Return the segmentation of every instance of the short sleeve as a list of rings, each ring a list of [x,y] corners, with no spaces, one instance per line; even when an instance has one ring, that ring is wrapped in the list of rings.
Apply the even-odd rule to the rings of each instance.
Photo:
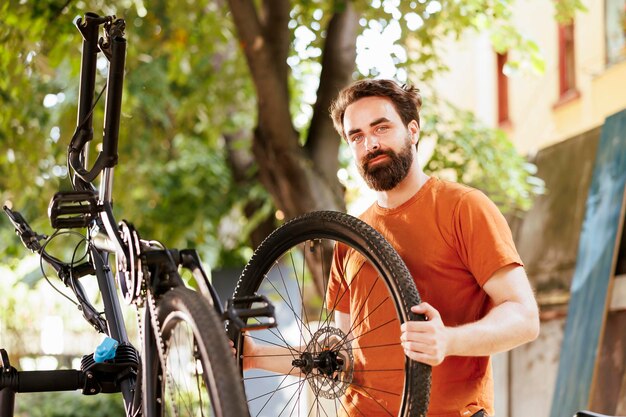
[[[347,249],[344,244],[336,244],[333,255],[333,260],[326,293],[326,306],[329,311],[338,311],[346,313],[350,313],[350,292],[349,285],[346,280],[346,261],[345,263]]]
[[[453,222],[456,249],[462,261],[475,278],[480,286],[483,286],[490,277],[501,268],[513,264],[523,265],[514,243],[511,231],[503,215],[494,203],[480,191],[472,190],[461,197],[454,211]]]

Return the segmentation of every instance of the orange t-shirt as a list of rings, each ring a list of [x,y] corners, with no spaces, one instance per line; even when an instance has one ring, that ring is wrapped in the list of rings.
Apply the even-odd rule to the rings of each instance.
[[[459,184],[431,178],[412,198],[400,206],[392,209],[383,209],[375,203],[359,217],[378,230],[397,251],[406,264],[414,279],[421,298],[438,310],[445,326],[456,326],[481,319],[491,307],[489,296],[481,288],[496,271],[505,266],[522,263],[514,245],[511,232],[504,218],[496,206],[480,191]],[[343,403],[344,411],[350,416],[389,416],[387,409],[395,416],[399,406],[399,395],[403,383],[404,353],[399,343],[400,329],[391,301],[386,296],[386,289],[369,264],[363,265],[363,259],[340,243],[336,248],[326,300],[329,309],[349,313],[353,324],[353,348],[354,364],[353,383],[346,393]],[[493,381],[489,357],[471,357],[449,356],[438,366],[432,367],[432,385],[428,417],[467,417],[482,409],[493,416]],[[358,273],[358,280],[351,280]]]

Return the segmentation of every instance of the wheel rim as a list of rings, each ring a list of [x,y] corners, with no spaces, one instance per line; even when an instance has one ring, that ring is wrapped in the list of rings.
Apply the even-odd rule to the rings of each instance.
[[[316,292],[312,277],[315,273],[304,260],[303,253],[320,259],[317,265],[326,281],[330,270],[328,251],[336,242],[331,239],[307,239],[301,235],[288,245],[289,249],[271,257],[276,260],[271,265],[263,268],[264,272],[245,292],[266,295],[276,306],[279,326],[274,329],[252,332],[248,335],[258,344],[287,347],[293,375],[287,376],[257,369],[243,372],[251,416],[340,416],[344,415],[367,416],[398,416],[406,401],[406,361],[399,343],[399,324],[405,320],[397,295],[387,288],[375,260],[360,251],[354,252],[365,259],[360,268],[376,271],[376,278],[363,304],[350,306],[353,316],[349,334],[343,331],[332,321],[335,309],[329,307],[326,291],[321,298]],[[377,337],[377,333],[388,335],[390,327],[394,329],[391,333],[397,335],[392,341]],[[374,350],[378,351],[376,364],[373,368],[364,364],[370,362]],[[377,322],[376,328],[365,329],[365,323]],[[356,288],[358,280],[349,278]],[[381,285],[386,294],[380,298]],[[350,276],[361,277],[360,272]],[[243,351],[242,360],[247,357]],[[366,409],[360,404],[368,404]],[[304,348],[302,352],[295,347]]]
[[[194,333],[194,328],[184,319],[184,315],[179,312],[171,316],[164,324],[163,334],[164,338],[167,369],[165,373],[159,371],[159,376],[162,386],[161,392],[162,416],[171,416],[213,417],[218,415],[214,403],[215,399],[208,394],[213,390],[208,388],[211,384],[210,377],[211,371],[203,369],[202,362],[209,363],[201,360],[202,355],[206,355],[206,352],[200,352]]]

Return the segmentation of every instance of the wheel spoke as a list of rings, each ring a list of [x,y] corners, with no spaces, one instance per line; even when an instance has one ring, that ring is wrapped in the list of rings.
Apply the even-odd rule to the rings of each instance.
[[[345,214],[325,212],[309,214],[288,222],[264,241],[245,268],[236,296],[263,294],[276,305],[277,327],[251,336],[260,352],[242,358],[265,358],[257,362],[268,366],[244,377],[253,416],[269,415],[283,417],[335,417],[345,415],[365,417],[374,410],[393,417],[406,416],[409,408],[425,415],[428,402],[428,392],[409,397],[410,385],[414,383],[421,387],[428,382],[420,367],[400,355],[401,347],[397,327],[411,317],[410,308],[420,302],[412,277],[393,248],[372,228]],[[351,318],[342,331],[334,320],[339,307]],[[282,374],[275,374],[268,369],[296,370],[295,381]],[[240,335],[236,345],[240,347],[244,344]]]
[[[289,300],[289,302],[286,301],[280,292],[273,284],[268,277],[267,281],[276,291],[279,296],[286,302],[288,307],[293,314],[296,321],[300,326],[300,334],[302,334],[302,326],[307,329],[309,335],[313,335],[310,329],[300,316],[296,313],[294,304],[291,300],[282,272],[278,264],[278,268],[285,291]],[[296,282],[298,282],[297,275],[296,276]],[[294,275],[295,273],[295,267],[294,269]]]
[[[161,340],[164,346],[164,365],[160,362],[159,355],[153,355],[153,362],[146,365],[147,375],[146,384],[152,384],[156,395],[143,397],[147,405],[151,402],[158,416],[185,416],[196,417],[222,415],[243,415],[247,413],[245,399],[239,375],[234,364],[226,339],[220,336],[224,330],[223,325],[216,312],[200,294],[184,288],[175,288],[168,291],[158,299],[155,317],[158,321]],[[153,345],[148,345],[146,349],[158,349],[153,340]],[[150,369],[154,369],[156,374],[151,373]]]

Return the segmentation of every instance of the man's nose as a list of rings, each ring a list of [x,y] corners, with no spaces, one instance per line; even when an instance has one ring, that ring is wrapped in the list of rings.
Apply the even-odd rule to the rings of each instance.
[[[380,145],[379,146],[379,141],[374,134],[366,137],[365,142],[365,146],[367,151],[370,152],[379,149]]]

